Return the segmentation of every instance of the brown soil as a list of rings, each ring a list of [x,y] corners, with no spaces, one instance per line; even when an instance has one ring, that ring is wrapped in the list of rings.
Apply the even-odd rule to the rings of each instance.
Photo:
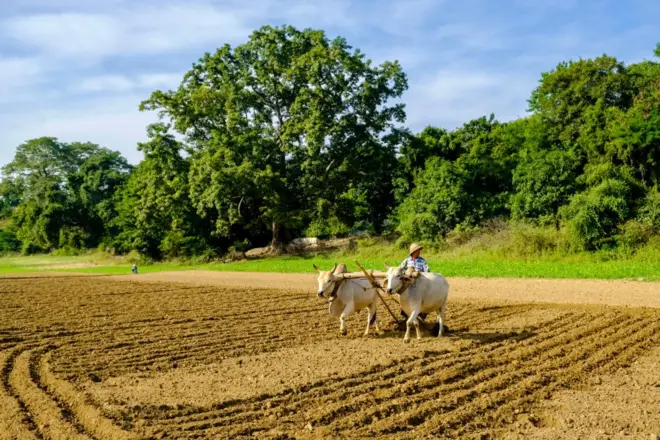
[[[619,306],[660,307],[660,283],[629,281],[555,279],[460,278],[450,276],[450,298],[508,301],[528,303],[587,304],[601,304]],[[167,272],[120,276],[112,278],[139,281],[180,282],[197,285],[220,285],[230,287],[245,287],[292,290],[311,293],[315,293],[317,289],[316,274],[255,273],[204,271]]]
[[[0,438],[280,438],[613,438],[626,435],[647,440],[660,432],[660,349],[660,309],[657,305],[658,284],[533,280],[452,280],[446,322],[453,332],[439,339],[426,334],[422,340],[405,346],[382,305],[379,309],[380,334],[364,339],[365,312],[348,319],[349,336],[340,337],[338,321],[328,316],[326,303],[315,296],[315,277],[274,274],[176,273],[122,277],[34,278],[0,278],[0,370]]]

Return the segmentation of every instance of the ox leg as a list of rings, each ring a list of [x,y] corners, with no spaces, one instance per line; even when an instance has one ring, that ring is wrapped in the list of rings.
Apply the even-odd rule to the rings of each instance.
[[[406,322],[406,333],[404,337],[404,342],[408,343],[410,340],[410,333],[411,325],[412,325],[416,326],[417,338],[420,339],[419,328],[419,324],[417,321],[417,317],[419,313],[417,310],[413,310],[408,319]]]
[[[375,302],[368,307],[367,326],[365,331],[364,336],[367,336],[369,333],[370,326],[374,324],[376,331],[379,331],[378,326],[376,320],[377,306]]]
[[[415,319],[413,323],[415,327],[416,332],[416,336],[417,340],[421,340],[420,325],[419,319]],[[418,314],[417,316],[419,316]]]
[[[345,321],[348,317],[354,310],[354,306],[355,307],[353,302],[349,302],[344,309],[344,310],[340,316],[340,332],[343,336],[347,334],[346,324],[345,326]]]
[[[446,304],[446,300],[442,305],[440,311],[439,309],[438,316],[439,328],[438,337],[444,336],[443,335],[443,331],[445,318]]]

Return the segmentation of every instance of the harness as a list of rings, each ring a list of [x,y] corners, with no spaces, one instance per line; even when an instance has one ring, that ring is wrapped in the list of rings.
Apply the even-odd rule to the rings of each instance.
[[[337,293],[340,287],[345,280],[344,278],[341,278],[339,281],[335,282],[335,285],[331,293],[329,298],[329,302],[333,301],[336,297],[337,295]]]
[[[400,287],[393,293],[401,295],[405,290],[412,286],[414,287],[415,281],[411,280],[413,279],[409,279],[407,280],[402,280],[402,283]]]
[[[344,281],[348,281],[344,278],[340,278],[338,281],[334,281],[334,285],[331,293],[329,297],[329,302],[331,302],[337,297],[337,293]],[[356,281],[352,279],[347,280],[352,282],[356,284],[365,291],[369,290],[370,289],[359,285]],[[325,293],[328,289],[326,288],[323,292],[324,295]]]
[[[400,280],[402,281],[401,285],[394,294],[401,294],[410,287],[415,287],[417,278],[422,274],[414,269],[414,268],[410,267],[406,270],[406,278]]]

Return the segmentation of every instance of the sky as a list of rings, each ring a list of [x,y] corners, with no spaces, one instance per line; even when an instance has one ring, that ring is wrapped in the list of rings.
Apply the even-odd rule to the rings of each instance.
[[[579,0],[327,0],[103,0],[3,0],[0,15],[0,166],[12,160],[16,147],[27,140],[43,136],[58,137],[62,142],[90,141],[123,153],[132,164],[142,160],[136,144],[146,140],[145,126],[157,120],[156,114],[138,111],[139,103],[154,91],[176,88],[185,74],[199,58],[226,43],[236,46],[246,41],[252,31],[266,24],[322,29],[331,37],[342,36],[376,63],[398,59],[408,76],[409,88],[403,96],[407,113],[406,125],[417,132],[429,124],[453,130],[469,120],[493,113],[498,120],[505,121],[526,115],[527,100],[543,72],[553,69],[559,62],[599,56],[606,53],[628,63],[651,59],[659,38],[660,2],[653,0]]]

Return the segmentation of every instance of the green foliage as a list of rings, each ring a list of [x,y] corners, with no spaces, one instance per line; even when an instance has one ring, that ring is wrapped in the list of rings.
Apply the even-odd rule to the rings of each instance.
[[[513,173],[513,179],[514,193],[511,198],[511,218],[520,221],[528,219],[535,219],[542,224],[554,224],[558,226],[559,219],[558,215],[559,209],[567,203],[571,195],[575,192],[580,162],[573,151],[553,150],[542,150],[538,151],[527,151],[522,154],[521,159]]]
[[[648,60],[627,65],[608,55],[560,63],[544,74],[528,100],[531,115],[501,124],[492,115],[471,120],[454,130],[430,126],[415,134],[405,127],[405,106],[399,101],[407,87],[407,78],[397,61],[375,65],[340,37],[330,39],[320,30],[265,26],[253,32],[245,43],[234,47],[225,45],[197,61],[175,90],[153,92],[140,109],[157,111],[167,122],[147,126],[148,141],[137,146],[145,158],[134,168],[118,153],[88,142],[65,143],[49,136],[30,140],[18,146],[14,160],[3,168],[0,184],[0,251],[75,253],[98,245],[112,253],[126,253],[148,261],[163,258],[205,261],[228,252],[237,259],[249,246],[279,246],[296,236],[344,236],[356,230],[392,234],[399,247],[418,240],[435,250],[457,249],[527,257],[590,252],[602,259],[617,255],[660,255],[660,62]]]
[[[630,208],[629,204],[631,189],[626,182],[618,179],[608,178],[597,185],[590,188],[586,191],[572,196],[570,204],[564,209],[564,214],[568,221],[569,229],[575,244],[580,250],[593,250],[605,244],[611,243],[611,239],[617,231],[617,226],[629,217]]]
[[[138,149],[144,153],[145,157],[132,174],[118,195],[117,210],[119,216],[110,224],[120,232],[111,243],[121,252],[137,251],[141,254],[154,258],[166,257],[174,258],[207,252],[211,245],[210,238],[205,233],[211,226],[195,213],[189,195],[190,188],[188,178],[190,167],[190,160],[181,156],[185,151],[184,145],[168,133],[168,126],[161,124],[154,124],[148,127],[149,141],[139,145]]]
[[[501,138],[508,138],[517,126],[497,123],[492,116],[488,119],[483,117],[466,124],[460,129],[450,134],[450,141],[454,146],[450,151],[460,151],[459,155],[452,160],[439,156],[431,157],[425,162],[425,167],[416,174],[413,183],[413,188],[398,209],[399,230],[407,240],[437,240],[456,227],[466,227],[473,226],[492,218],[507,215],[507,203],[511,187],[511,170],[510,157],[517,147],[507,142],[498,143]]]
[[[395,168],[394,137],[387,136],[405,116],[402,104],[388,105],[388,100],[399,97],[407,87],[406,77],[397,62],[387,62],[373,67],[359,50],[353,51],[343,38],[329,40],[322,31],[307,29],[301,31],[289,26],[277,28],[266,26],[254,32],[246,43],[235,48],[225,45],[213,54],[207,54],[186,74],[177,91],[155,92],[142,105],[143,109],[156,110],[174,121],[173,129],[186,136],[186,142],[193,146],[189,180],[191,202],[199,215],[214,217],[216,234],[231,238],[236,227],[246,230],[272,229],[273,245],[278,243],[284,230],[300,230],[305,223],[332,216],[348,226],[363,219],[380,225],[392,204],[391,177]]]
[[[600,116],[604,108],[614,107],[624,109],[631,105],[634,93],[626,67],[614,58],[604,55],[599,58],[559,63],[553,71],[542,74],[540,85],[532,92],[529,102],[529,109],[540,115],[545,123],[549,137],[554,142],[567,145],[577,144],[586,152],[597,155],[602,145],[596,142],[602,128]]]
[[[660,193],[657,188],[650,189],[643,199],[637,212],[637,220],[651,229],[654,233],[660,232]]]
[[[14,232],[6,230],[0,230],[0,253],[6,253],[15,252],[19,250],[21,244]]]
[[[105,229],[115,214],[112,198],[119,185],[126,179],[130,168],[126,161],[120,154],[90,143],[63,143],[54,138],[45,137],[27,141],[18,147],[13,161],[3,167],[3,181],[0,187],[6,214],[10,213],[16,229],[16,235],[22,244],[23,252],[28,253],[49,251],[60,248],[81,249],[97,245],[112,232]]]

